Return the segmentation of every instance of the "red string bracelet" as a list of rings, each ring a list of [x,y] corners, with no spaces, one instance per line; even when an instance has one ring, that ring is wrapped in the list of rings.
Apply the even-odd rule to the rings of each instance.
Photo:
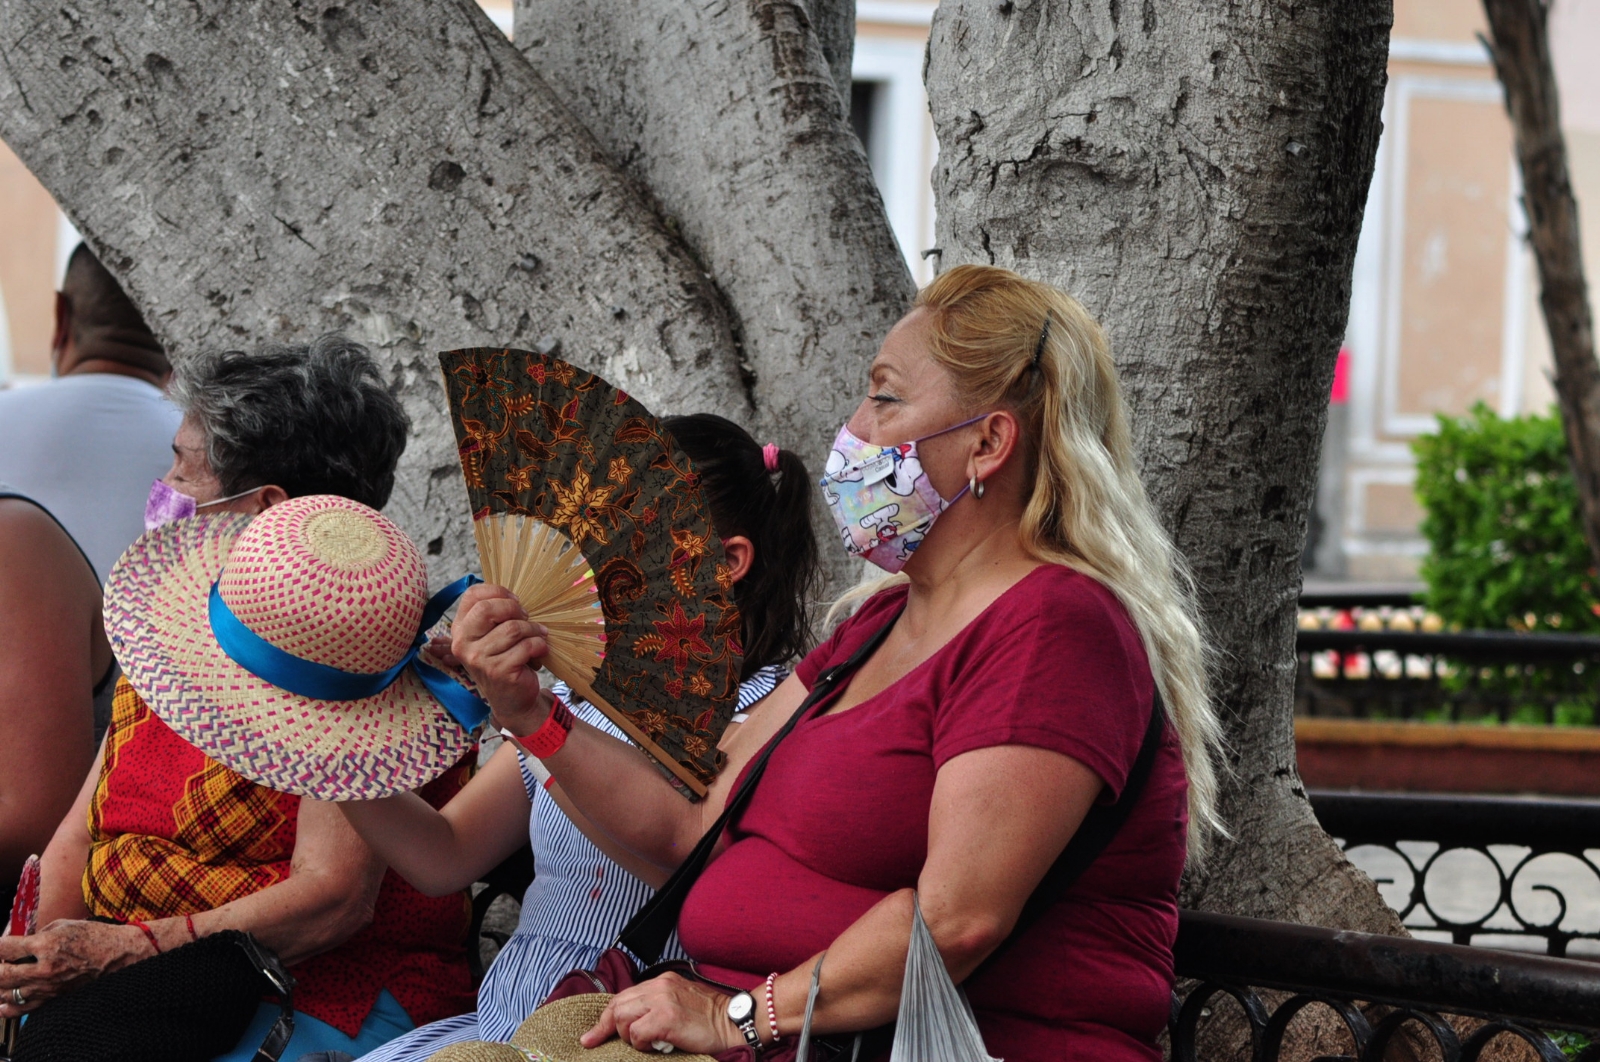
[[[194,926],[192,914],[185,914],[185,922],[187,929],[192,941],[197,941],[198,937]]]
[[[574,725],[574,719],[564,702],[559,698],[552,698],[553,702],[550,714],[542,726],[531,735],[513,737],[517,743],[530,754],[540,759],[545,759],[555,754],[564,744]]]
[[[152,929],[143,921],[132,921],[127,923],[140,929],[151,944],[157,954],[161,954],[162,950]]]

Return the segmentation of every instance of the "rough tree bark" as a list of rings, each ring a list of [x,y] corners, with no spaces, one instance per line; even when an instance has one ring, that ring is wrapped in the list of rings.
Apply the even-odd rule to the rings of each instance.
[[[836,45],[845,95],[838,93],[806,4],[795,0],[731,0],[710,4],[665,0],[589,0],[578,7],[541,0],[518,0],[513,39],[538,71],[623,168],[649,192],[725,295],[743,351],[760,432],[797,450],[815,468],[858,400],[866,366],[889,328],[908,308],[915,287],[890,228],[863,150],[847,119],[849,48]],[[810,0],[809,11],[838,39],[843,15],[853,16],[854,2]],[[853,570],[840,551],[823,553],[837,590]],[[818,534],[831,539],[834,530],[817,497]]]
[[[856,30],[856,0],[806,0],[806,6],[811,23],[847,115],[850,109],[851,98],[853,53]]]
[[[224,0],[62,6],[0,0],[0,134],[48,188],[175,351],[305,338],[338,328],[380,349],[416,425],[390,510],[431,555],[435,578],[453,576],[471,562],[464,495],[434,358],[439,349],[474,344],[559,342],[561,355],[603,373],[660,410],[715,408],[747,421],[753,408],[724,301],[699,264],[472,0],[229,3]]]
[[[1483,0],[1493,40],[1488,43],[1505,95],[1523,187],[1523,200],[1530,222],[1530,237],[1541,281],[1540,301],[1552,346],[1555,369],[1554,383],[1581,504],[1584,533],[1596,565],[1600,569],[1600,363],[1596,359],[1593,322],[1582,258],[1578,211],[1568,169],[1566,144],[1560,121],[1559,97],[1547,34],[1548,5],[1543,0]]]
[[[942,263],[993,262],[1054,283],[1077,295],[1106,325],[1122,371],[1147,483],[1169,529],[1194,569],[1215,660],[1215,693],[1231,741],[1223,810],[1235,834],[1187,884],[1185,903],[1211,910],[1381,932],[1400,931],[1370,880],[1350,865],[1314,820],[1296,771],[1291,707],[1300,563],[1332,373],[1348,310],[1352,260],[1379,132],[1390,19],[1390,0],[1165,4],[1091,0],[943,0],[935,17],[926,78],[942,153],[935,175]]]

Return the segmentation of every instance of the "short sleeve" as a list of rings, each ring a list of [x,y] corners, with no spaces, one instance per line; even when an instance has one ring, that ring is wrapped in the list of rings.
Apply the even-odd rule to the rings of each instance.
[[[1153,701],[1153,681],[1139,634],[1117,598],[1098,582],[1063,567],[1038,572],[994,604],[959,648],[933,721],[933,754],[936,767],[965,752],[1002,745],[1024,745],[1057,751],[1086,765],[1103,780],[1112,799],[1121,792],[1146,730]]]
[[[875,633],[904,603],[907,591],[904,585],[898,585],[882,591],[865,601],[854,615],[842,622],[827,639],[804,657],[795,667],[794,673],[808,691],[813,688],[816,678],[826,669],[844,661]]]

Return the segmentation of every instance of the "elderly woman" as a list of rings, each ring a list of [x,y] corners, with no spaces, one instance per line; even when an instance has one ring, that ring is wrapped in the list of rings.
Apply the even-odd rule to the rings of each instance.
[[[103,754],[44,853],[37,935],[0,939],[0,961],[35,956],[38,963],[0,966],[0,1015],[14,1016],[86,981],[207,934],[229,929],[246,930],[277,952],[298,980],[296,1033],[283,1058],[326,1049],[358,1055],[419,1024],[471,1009],[472,997],[465,947],[468,912],[462,893],[426,898],[386,870],[333,805],[265,790],[205,755],[162,722],[125,680],[119,685]],[[365,349],[335,337],[326,337],[308,346],[202,356],[180,366],[171,394],[186,413],[174,441],[172,470],[153,487],[145,521],[151,526],[201,510],[258,513],[291,497],[334,493],[377,508],[387,502],[408,423]],[[441,806],[466,781],[466,762],[424,789],[422,795]],[[265,1006],[234,1054],[250,1059],[277,1010]],[[121,924],[87,921],[92,914]]]
[[[1011,1062],[1155,1060],[1169,1005],[1180,872],[1215,824],[1212,754],[1218,728],[1207,699],[1199,637],[1175,552],[1155,519],[1138,476],[1113,364],[1099,326],[1068,295],[1000,269],[965,266],[941,274],[887,338],[871,367],[869,392],[834,444],[823,486],[849,550],[905,577],[877,591],[770,696],[726,745],[729,764],[710,800],[691,806],[667,792],[653,771],[619,742],[552,709],[534,669],[544,651],[543,632],[498,588],[477,588],[456,625],[454,651],[479,681],[502,725],[552,751],[543,762],[578,809],[641,857],[665,869],[677,865],[719,813],[732,787],[821,676],[888,627],[887,636],[831,699],[822,700],[776,749],[747,806],[689,896],[677,928],[704,975],[741,993],[667,974],[615,995],[586,1045],[617,1035],[643,1049],[656,1040],[708,1054],[798,1033],[813,968],[823,958],[815,1033],[870,1031],[896,1018],[916,900],[953,980],[964,983],[989,1053]],[[1153,720],[1162,736],[1122,828],[1084,874],[1011,941],[1024,905],[1095,804],[1119,800]],[[1159,689],[1166,716],[1152,716]]]

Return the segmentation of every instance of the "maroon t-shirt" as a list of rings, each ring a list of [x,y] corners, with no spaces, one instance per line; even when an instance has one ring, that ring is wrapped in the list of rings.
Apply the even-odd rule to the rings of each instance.
[[[1091,767],[1106,785],[1105,801],[1121,792],[1148,724],[1154,685],[1140,638],[1123,607],[1104,586],[1063,566],[1048,565],[1027,575],[925,662],[888,688],[846,712],[804,720],[775,752],[724,853],[710,864],[688,897],[679,925],[682,944],[713,978],[754,987],[771,971],[795,968],[823,949],[884,896],[916,884],[926,857],[931,798],[938,769],[961,753],[992,746],[1025,745],[1057,751]],[[990,1054],[1010,1062],[1157,1060],[1156,1038],[1168,1019],[1178,910],[1175,897],[1185,856],[1187,782],[1170,726],[1144,793],[1114,841],[1065,896],[994,962],[965,984]],[[795,672],[808,687],[823,669],[843,661],[902,607],[903,587],[873,597]]]

